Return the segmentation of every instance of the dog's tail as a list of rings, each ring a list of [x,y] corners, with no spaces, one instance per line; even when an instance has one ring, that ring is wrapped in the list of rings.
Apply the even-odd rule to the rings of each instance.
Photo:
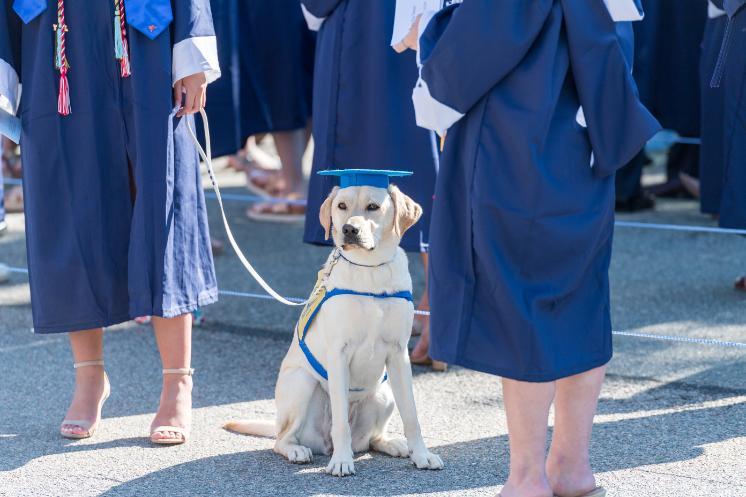
[[[275,423],[272,421],[244,420],[231,420],[224,425],[223,428],[237,433],[262,437],[271,438],[275,438],[277,434]]]

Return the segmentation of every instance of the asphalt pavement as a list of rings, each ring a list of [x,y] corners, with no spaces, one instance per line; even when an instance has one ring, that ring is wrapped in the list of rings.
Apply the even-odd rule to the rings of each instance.
[[[204,309],[206,324],[195,331],[194,357],[195,377],[193,438],[186,446],[153,447],[145,437],[159,398],[160,368],[151,328],[127,322],[106,332],[105,354],[113,392],[104,409],[104,422],[92,440],[70,441],[59,438],[58,429],[73,387],[72,361],[65,335],[33,336],[27,277],[17,272],[0,290],[0,496],[327,496],[495,496],[507,474],[507,433],[499,379],[455,367],[442,374],[416,367],[415,391],[426,442],[445,460],[446,468],[437,472],[417,471],[408,462],[374,454],[359,454],[354,478],[337,479],[323,474],[327,458],[319,456],[306,466],[292,466],[271,451],[272,440],[235,435],[220,429],[225,421],[233,417],[274,418],[273,384],[299,312],[269,301],[222,294],[220,302]],[[746,497],[746,349],[616,335],[615,354],[602,394],[592,448],[592,464],[611,497]],[[611,271],[614,329],[658,336],[710,339],[746,343],[746,296],[731,289],[734,278],[746,270],[746,239],[738,236],[618,228]],[[244,250],[267,280],[285,295],[304,297],[329,249],[303,245],[301,225],[255,223],[244,217],[245,203],[228,202],[230,220]],[[663,201],[654,212],[621,216],[619,220],[713,226],[712,220],[699,214],[695,201]],[[216,260],[221,291],[261,293],[229,249]],[[23,215],[9,215],[9,232],[0,239],[0,261],[17,268],[25,267]],[[220,175],[228,193],[245,194],[239,174],[223,171]],[[423,274],[418,256],[410,259],[417,294],[422,292]],[[226,240],[214,204],[210,201],[213,236]],[[401,422],[396,414],[391,430],[401,434]]]

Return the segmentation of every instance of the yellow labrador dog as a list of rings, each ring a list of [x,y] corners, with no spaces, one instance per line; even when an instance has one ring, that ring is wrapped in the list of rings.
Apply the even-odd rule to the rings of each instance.
[[[325,471],[333,476],[346,476],[355,473],[353,453],[374,450],[395,457],[408,457],[420,469],[442,469],[442,459],[428,450],[421,435],[412,388],[412,376],[407,347],[414,314],[411,299],[412,284],[406,255],[399,245],[403,233],[418,221],[422,208],[392,184],[387,189],[367,186],[335,187],[321,207],[320,218],[328,239],[331,233],[336,247],[319,274],[319,281],[299,323],[292,344],[282,363],[275,394],[277,417],[275,423],[239,420],[230,422],[224,427],[237,432],[260,436],[276,436],[275,451],[294,463],[310,463],[313,454],[333,455]],[[387,426],[394,409],[394,399],[402,418],[406,440],[392,439],[387,433]]]

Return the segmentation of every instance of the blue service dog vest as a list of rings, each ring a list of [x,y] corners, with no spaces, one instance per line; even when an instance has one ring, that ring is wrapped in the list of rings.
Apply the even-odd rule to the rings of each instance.
[[[328,381],[328,372],[318,359],[314,356],[305,340],[315,318],[318,314],[325,302],[332,298],[342,295],[351,295],[382,299],[395,298],[402,299],[413,303],[413,294],[409,291],[404,291],[393,293],[381,293],[381,294],[362,292],[337,288],[328,291],[324,283],[323,269],[319,274],[317,282],[312,292],[311,297],[302,312],[296,327],[296,332],[298,336],[298,343],[308,362],[317,374],[324,379]],[[360,388],[350,388],[351,391],[360,391],[365,390]],[[381,382],[385,382],[388,377],[385,372]]]

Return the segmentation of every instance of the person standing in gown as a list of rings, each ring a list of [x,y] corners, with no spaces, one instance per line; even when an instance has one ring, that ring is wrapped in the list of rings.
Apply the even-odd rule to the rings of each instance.
[[[350,0],[301,0],[309,27],[318,30],[315,69],[313,127],[314,142],[313,171],[310,178],[308,201],[309,212],[316,213],[334,184],[332,179],[316,174],[319,170],[353,168],[411,170],[415,175],[398,180],[398,186],[423,207],[423,216],[417,225],[405,234],[401,247],[409,252],[422,253],[423,263],[427,268],[430,216],[438,159],[437,145],[433,133],[416,127],[410,89],[417,79],[417,67],[414,53],[397,54],[390,46],[396,4],[395,0],[378,0],[374,2]],[[429,365],[429,318],[417,316],[414,333],[420,331],[423,337],[413,352],[413,362]],[[307,216],[304,237],[306,243],[327,245],[324,232],[316,216]],[[425,295],[418,306],[419,310],[429,310],[428,299]]]
[[[501,497],[604,496],[606,491],[597,487],[589,462],[589,441],[598,398],[612,348],[608,273],[614,225],[614,172],[631,160],[661,127],[639,101],[632,75],[632,26],[627,21],[643,17],[639,4],[631,2],[590,2],[584,0],[469,0],[423,16],[411,47],[418,47],[423,68],[413,95],[418,123],[446,137],[437,182],[431,229],[431,355],[436,359],[501,376],[510,443],[510,473]],[[555,422],[549,455],[545,454],[549,408],[555,403]]]
[[[715,91],[721,91],[722,104],[715,100],[713,116],[717,115],[718,109],[722,109],[722,149],[711,151],[715,160],[722,156],[721,188],[719,192],[719,225],[724,228],[737,229],[746,229],[746,50],[742,49],[746,46],[746,0],[712,0],[715,8],[726,13],[724,33],[709,85]],[[746,292],[746,275],[736,279],[735,288]],[[718,140],[718,136],[707,136],[707,142]]]
[[[675,131],[682,137],[695,139],[700,136],[699,77],[699,64],[700,46],[707,16],[707,2],[700,0],[656,0],[647,2],[645,19],[635,26],[636,42],[635,78],[639,86],[642,101],[666,129]],[[650,187],[650,192],[657,196],[699,196],[699,145],[686,143],[674,143],[669,150],[666,163],[667,179],[665,183]]]
[[[724,99],[722,87],[712,88],[711,83],[719,55],[728,19],[725,12],[708,1],[708,17],[703,38],[700,62],[701,122],[700,173],[701,212],[715,216],[719,216],[722,197],[722,187],[725,149],[724,120]]]
[[[153,324],[163,366],[163,382],[159,408],[151,427],[151,441],[161,444],[185,443],[191,425],[191,310],[216,301],[218,293],[210,246],[205,203],[200,179],[198,155],[186,129],[192,114],[204,107],[206,85],[220,76],[209,0],[129,0],[122,2],[0,0],[0,96],[17,103],[20,82],[24,89],[17,112],[22,122],[21,142],[26,206],[26,236],[34,331],[40,334],[69,333],[75,365],[75,393],[59,432],[66,438],[85,438],[94,434],[101,417],[101,408],[111,389],[103,367],[103,328],[144,315],[155,315]]]
[[[229,160],[232,167],[247,171],[247,188],[259,195],[290,199],[287,203],[275,201],[256,204],[246,211],[249,218],[261,221],[301,221],[305,215],[305,187],[302,168],[302,159],[310,139],[310,128],[315,37],[307,28],[298,0],[211,0],[220,7],[218,21],[219,48],[225,64],[230,64],[231,81],[216,89],[221,108],[212,113],[221,112],[219,127],[226,127],[230,137],[238,137],[238,143],[231,153],[240,148],[245,148]],[[269,169],[272,159],[255,144],[271,133],[280,161],[281,168],[279,172]],[[231,100],[234,105],[234,114],[227,113]]]

